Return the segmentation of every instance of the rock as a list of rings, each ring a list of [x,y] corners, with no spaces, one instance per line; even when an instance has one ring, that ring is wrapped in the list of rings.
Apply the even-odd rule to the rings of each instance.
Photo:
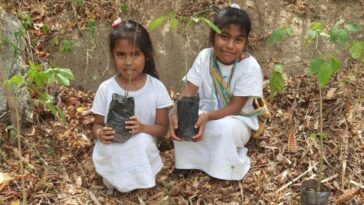
[[[21,34],[23,32],[23,26],[16,17],[12,15],[7,13],[0,8],[0,55],[1,63],[0,68],[3,75],[1,76],[2,80],[11,78],[13,75],[23,73],[26,69],[26,65],[23,56],[25,48],[25,40]],[[28,122],[32,122],[32,116],[28,102],[29,102],[29,95],[27,90],[25,87],[15,90],[13,95],[17,98],[17,106],[18,110],[22,117],[22,121]],[[2,86],[0,86],[0,121],[5,122],[9,122],[10,117],[7,106],[7,100],[4,95],[4,91]]]

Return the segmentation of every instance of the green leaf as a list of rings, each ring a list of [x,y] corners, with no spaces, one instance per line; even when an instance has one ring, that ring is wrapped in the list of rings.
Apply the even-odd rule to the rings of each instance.
[[[330,64],[324,63],[320,65],[319,71],[317,75],[317,78],[319,82],[320,86],[321,89],[325,87],[331,78],[332,72],[332,70]]]
[[[24,80],[22,76],[18,75],[15,75],[11,77],[7,82],[13,87],[16,87],[14,86],[18,87],[25,82],[24,81]]]
[[[59,68],[58,72],[63,76],[69,80],[74,80],[74,76],[72,72],[69,68]]]
[[[178,19],[175,17],[171,18],[169,21],[169,25],[171,29],[175,29],[176,27],[179,23]]]
[[[322,23],[320,22],[315,22],[313,23],[312,23],[310,27],[311,29],[319,32],[323,32],[324,27]]]
[[[313,75],[317,74],[318,73],[321,66],[324,62],[324,61],[321,57],[317,57],[315,58],[314,58],[311,62],[309,66],[308,74],[312,76]]]
[[[49,94],[45,92],[46,93],[40,93],[39,98],[41,102],[45,104],[48,103],[52,103],[54,99],[54,96],[50,95]]]
[[[360,59],[363,57],[364,57],[364,41],[354,41],[350,49],[350,51],[352,58],[359,60]]]
[[[31,61],[29,61],[29,68],[30,70],[39,71],[42,69],[42,65],[40,64],[36,65]]]
[[[337,28],[338,27],[346,21],[342,18],[341,18],[337,21],[336,22],[334,26],[335,27]]]
[[[61,85],[68,86],[70,85],[70,81],[64,76],[58,73],[55,75],[55,76],[59,84],[60,83]]]
[[[306,33],[305,36],[305,42],[310,43],[314,40],[319,36],[319,32],[318,32],[314,30],[309,29]]]
[[[347,31],[352,32],[356,32],[360,30],[360,28],[357,24],[349,23],[344,26],[344,27]]]
[[[340,32],[340,30],[335,27],[333,28],[332,29],[330,33],[330,41],[334,43],[336,43],[337,40],[339,36]]]
[[[220,34],[221,32],[221,30],[212,22],[208,19],[204,17],[200,17],[200,18],[202,21],[203,22],[206,24],[213,30],[217,33]]]
[[[344,29],[340,29],[339,32],[338,38],[341,43],[346,44],[344,43],[348,42],[348,31]]]
[[[281,64],[276,64],[273,69],[275,71],[273,72],[277,72],[281,74],[282,74],[284,70],[284,66]]]
[[[168,16],[161,16],[159,17],[158,17],[154,19],[149,23],[148,28],[152,30],[160,26],[167,20]]]
[[[129,8],[128,4],[126,3],[122,3],[124,4],[121,4],[119,9],[120,11],[120,13],[125,14],[128,12]]]
[[[340,70],[340,62],[335,56],[331,56],[329,59],[329,63],[332,71],[332,73],[334,73]]]
[[[279,64],[278,64],[274,66],[273,72],[270,78],[269,84],[270,86],[270,100],[272,101],[275,95],[280,92],[284,92],[283,91],[285,87],[285,82],[283,78],[282,73],[284,69],[283,65]]]
[[[270,36],[269,36],[267,41],[268,41],[269,44],[271,44],[282,41],[284,37],[284,30],[281,29],[281,28],[277,28],[279,29],[273,30],[273,31]]]
[[[285,26],[283,26],[279,28],[274,30],[273,31],[270,36],[269,36],[267,41],[269,44],[276,43],[281,41],[288,36],[292,36],[293,34],[293,29],[289,27]]]

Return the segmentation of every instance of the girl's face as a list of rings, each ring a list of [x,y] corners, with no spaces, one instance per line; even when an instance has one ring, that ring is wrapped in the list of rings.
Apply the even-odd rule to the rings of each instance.
[[[236,61],[235,60],[240,58],[241,54],[245,47],[247,41],[247,37],[245,33],[246,32],[243,32],[240,26],[233,24],[230,25],[221,29],[221,34],[215,34],[213,41],[213,46],[217,59],[222,63],[228,65],[232,64]]]
[[[116,42],[116,46],[112,52],[112,56],[114,60],[116,67],[116,68],[123,78],[128,79],[136,79],[143,76],[144,75],[143,71],[145,66],[145,56],[141,50],[137,47],[134,47],[133,43],[131,40],[125,39],[121,39]]]

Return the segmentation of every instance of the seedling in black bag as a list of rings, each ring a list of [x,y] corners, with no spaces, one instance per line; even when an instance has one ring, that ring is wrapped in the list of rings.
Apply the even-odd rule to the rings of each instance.
[[[182,99],[178,100],[177,103],[178,128],[176,131],[176,135],[186,141],[192,141],[194,136],[198,133],[198,129],[194,127],[194,126],[198,119],[199,101],[199,96],[194,96],[190,97],[182,97]]]
[[[112,97],[112,101],[110,103],[109,109],[107,117],[107,125],[108,127],[112,127],[116,134],[115,135],[112,141],[118,143],[122,143],[128,140],[133,134],[128,132],[131,131],[125,128],[125,123],[130,117],[134,115],[134,98],[132,97],[123,96],[116,93],[113,93]]]

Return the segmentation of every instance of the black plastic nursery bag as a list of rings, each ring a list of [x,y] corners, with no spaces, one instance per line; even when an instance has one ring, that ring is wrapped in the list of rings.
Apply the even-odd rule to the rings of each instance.
[[[113,129],[116,133],[113,139],[113,143],[114,142],[122,143],[128,140],[132,135],[127,128],[126,130],[125,127],[125,121],[127,121],[130,117],[134,115],[134,98],[132,97],[127,97],[120,95],[116,93],[113,93],[111,102],[110,103],[109,109],[107,117],[107,125],[108,127],[112,127]]]
[[[198,133],[198,128],[197,130],[194,126],[197,121],[198,117],[199,105],[199,96],[194,96],[190,97],[182,97],[182,99],[178,100],[177,103],[178,128],[176,131],[176,135],[184,140],[188,141],[192,141],[194,136]]]

